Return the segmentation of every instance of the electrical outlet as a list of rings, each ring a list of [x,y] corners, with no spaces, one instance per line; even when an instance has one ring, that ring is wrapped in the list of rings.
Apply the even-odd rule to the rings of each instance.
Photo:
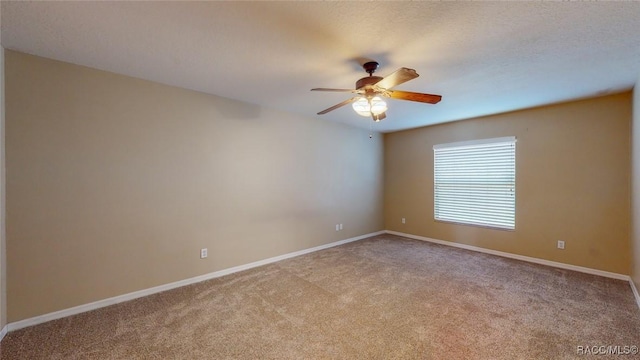
[[[339,225],[340,224],[336,224],[335,227],[335,231],[339,231],[340,230]]]
[[[559,240],[557,242],[557,248],[560,249],[565,249],[565,241]]]
[[[208,254],[208,252],[207,248],[204,248],[200,250],[200,258],[202,259],[207,258]]]
[[[343,223],[339,224],[339,230],[343,230],[343,224],[341,224]]]
[[[405,224],[406,222],[405,218],[402,218],[402,224]]]

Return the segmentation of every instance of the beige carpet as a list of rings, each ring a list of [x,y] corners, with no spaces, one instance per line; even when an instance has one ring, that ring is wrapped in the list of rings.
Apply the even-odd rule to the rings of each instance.
[[[220,278],[9,333],[0,345],[1,360],[14,359],[552,359],[591,358],[578,354],[578,346],[640,346],[640,312],[627,282],[578,273],[387,235],[382,235]],[[617,356],[595,356],[609,359]],[[630,355],[619,358],[639,358]]]

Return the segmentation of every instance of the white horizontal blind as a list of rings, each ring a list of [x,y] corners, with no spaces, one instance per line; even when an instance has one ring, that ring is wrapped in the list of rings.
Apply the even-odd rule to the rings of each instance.
[[[434,204],[436,220],[506,229],[515,229],[515,148],[516,141],[515,137],[499,138],[468,142],[434,145]]]

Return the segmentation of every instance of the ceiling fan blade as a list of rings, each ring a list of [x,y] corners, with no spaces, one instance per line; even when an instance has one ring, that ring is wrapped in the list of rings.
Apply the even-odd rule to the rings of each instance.
[[[359,90],[347,89],[342,89],[324,88],[314,88],[310,90],[313,91],[320,91],[339,92],[346,92],[357,93],[358,91]]]
[[[391,74],[385,77],[374,85],[386,89],[390,89],[396,86],[418,77],[419,76],[415,70],[407,68],[402,67]]]
[[[353,97],[353,98],[346,100],[342,102],[324,110],[317,113],[318,115],[322,115],[341,107],[348,104],[355,102],[359,97]]]
[[[377,122],[382,120],[386,118],[386,112],[384,112],[377,115],[372,114],[372,118],[374,122]]]
[[[426,103],[435,104],[441,101],[442,96],[439,95],[411,92],[395,90],[389,90],[384,94],[394,99],[413,101]]]

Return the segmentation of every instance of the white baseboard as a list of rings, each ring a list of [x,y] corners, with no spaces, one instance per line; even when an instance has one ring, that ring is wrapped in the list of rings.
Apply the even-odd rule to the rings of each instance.
[[[161,292],[192,284],[246,270],[290,258],[333,247],[360,240],[385,233],[385,230],[363,235],[342,240],[286,254],[250,263],[202,275],[191,278],[121,295],[74,307],[30,318],[7,324],[0,334],[35,325],[57,319],[89,311],[127,301]]]
[[[630,279],[629,282],[635,298],[637,304],[640,309],[640,294],[638,291],[637,287],[636,287],[634,282],[633,279]]]
[[[8,325],[5,325],[0,331],[0,341],[2,341],[2,340],[7,333],[8,331]]]
[[[387,230],[386,233],[403,237],[435,243],[443,245],[475,251],[528,262],[554,267],[564,269],[621,280],[630,281],[630,276],[611,272],[573,265],[537,258],[520,255],[499,251],[453,242],[434,239],[426,237]]]

